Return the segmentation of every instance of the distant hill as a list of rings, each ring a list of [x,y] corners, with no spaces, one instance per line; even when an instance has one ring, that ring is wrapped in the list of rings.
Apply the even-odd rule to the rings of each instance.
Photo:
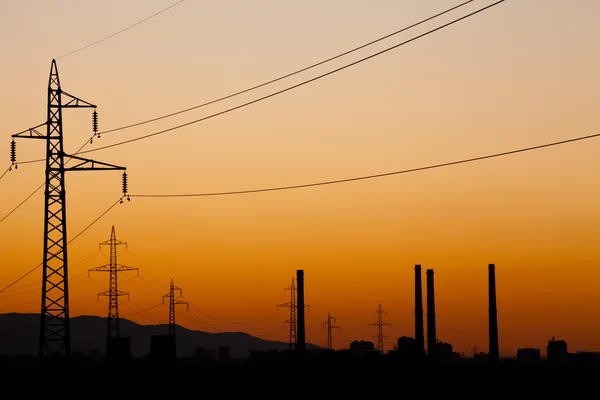
[[[231,358],[244,358],[249,356],[251,350],[288,349],[289,345],[285,342],[264,340],[241,332],[212,333],[187,329],[183,327],[177,326],[177,354],[181,357],[188,357],[194,355],[194,348],[199,347],[216,350],[222,346],[230,347]],[[39,330],[39,314],[29,314],[9,313],[0,315],[0,354],[9,354],[36,355],[38,350]],[[73,352],[83,352],[87,354],[95,349],[104,352],[106,339],[107,319],[95,316],[78,316],[70,319],[71,327],[71,346]],[[131,337],[131,348],[133,357],[140,357],[150,353],[151,335],[164,335],[168,333],[168,325],[141,325],[125,319],[120,319],[121,337]],[[306,343],[306,349],[322,349],[322,347]]]

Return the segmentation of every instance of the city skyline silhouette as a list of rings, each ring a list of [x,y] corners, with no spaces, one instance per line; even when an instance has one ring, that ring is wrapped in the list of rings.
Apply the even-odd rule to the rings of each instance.
[[[6,54],[20,54],[15,42],[35,48],[26,68],[2,67],[10,95],[2,100],[6,117],[0,124],[10,156],[0,181],[3,191],[0,214],[4,267],[0,279],[0,314],[39,314],[42,288],[55,289],[53,273],[43,287],[44,264],[64,260],[56,249],[59,237],[68,271],[68,297],[49,295],[68,302],[69,318],[87,315],[107,317],[109,299],[97,299],[97,293],[110,290],[104,276],[87,276],[87,271],[108,263],[110,256],[99,245],[115,227],[129,247],[114,254],[140,274],[120,274],[119,287],[131,297],[119,300],[120,318],[144,325],[168,324],[165,306],[160,305],[171,281],[182,289],[191,311],[178,313],[177,326],[209,333],[241,332],[266,341],[289,343],[293,318],[302,317],[301,344],[347,351],[356,340],[394,351],[400,338],[415,338],[415,265],[435,272],[435,338],[460,355],[476,355],[475,347],[486,354],[496,326],[500,359],[515,358],[525,348],[529,357],[545,357],[550,338],[566,341],[570,352],[600,352],[596,322],[597,207],[600,191],[591,182],[598,163],[594,146],[599,135],[592,105],[599,87],[590,76],[600,60],[581,46],[569,46],[585,30],[600,36],[590,16],[599,6],[590,1],[576,11],[555,0],[536,5],[505,1],[470,1],[455,4],[381,3],[388,12],[354,4],[336,18],[333,4],[316,13],[316,5],[306,4],[301,14],[317,24],[336,20],[336,31],[305,32],[287,5],[271,9],[274,19],[261,7],[244,6],[232,15],[263,22],[260,29],[246,21],[248,31],[219,31],[224,44],[206,46],[207,59],[187,52],[194,40],[203,42],[216,26],[174,29],[200,9],[221,16],[221,5],[200,6],[183,1],[157,7],[107,6],[98,12],[115,26],[89,26],[89,35],[77,37],[58,32],[52,41],[43,40],[41,27],[7,44]],[[57,130],[52,127],[51,98],[47,89],[49,66],[54,93],[61,93],[65,108],[76,104],[93,110],[63,110],[60,124],[64,137],[64,218],[43,206],[56,207],[52,191],[44,197],[44,176],[55,178],[51,162],[44,171],[46,149],[36,139]],[[306,305],[295,316],[275,306],[291,302],[284,289],[300,270],[306,272]],[[489,319],[488,265],[496,265],[497,323]],[[76,15],[88,7],[54,10],[42,3],[35,13]],[[423,278],[424,348],[428,348],[427,283]],[[379,305],[386,311],[383,332],[373,325],[373,312]],[[375,19],[361,31],[351,31],[359,12]],[[8,28],[25,11],[15,4],[5,16]],[[333,314],[339,329],[329,333],[323,323]],[[574,29],[557,32],[551,29],[559,19]],[[276,36],[287,20],[288,39]],[[74,168],[118,171],[75,173]],[[50,298],[50,313],[63,315]],[[52,182],[45,184],[58,195],[62,190]],[[62,338],[63,332],[41,327]],[[149,54],[154,62],[140,63]],[[510,24],[511,32],[499,35]]]

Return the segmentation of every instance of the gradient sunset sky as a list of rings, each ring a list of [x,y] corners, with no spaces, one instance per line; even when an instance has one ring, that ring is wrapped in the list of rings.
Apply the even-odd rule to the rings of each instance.
[[[192,305],[188,313],[181,307],[177,322],[188,328],[214,332],[238,330],[267,339],[287,341],[289,309],[275,307],[290,300],[285,289],[300,268],[305,271],[307,342],[325,346],[323,323],[330,311],[341,328],[334,336],[334,348],[347,348],[352,340],[373,340],[378,304],[386,311],[386,351],[400,335],[414,336],[414,264],[435,270],[438,339],[452,344],[457,352],[487,351],[487,264],[496,264],[500,355],[513,356],[519,347],[545,348],[552,335],[567,341],[570,350],[600,351],[600,228],[600,138],[505,157],[385,178],[285,191],[227,196],[168,198],[134,198],[116,206],[69,245],[71,315],[106,315],[107,299],[94,296],[107,288],[108,274],[85,272],[108,261],[108,248],[98,248],[115,226],[117,238],[129,244],[119,252],[119,262],[140,269],[140,275],[120,273],[120,289],[131,293],[131,301],[121,301],[121,316],[142,324],[167,323],[168,307],[159,305],[172,277]],[[219,192],[311,183],[420,167],[600,133],[600,57],[598,53],[600,2],[593,0],[508,0],[498,6],[353,67],[248,107],[141,141],[81,155],[127,168],[131,195]],[[49,64],[56,58],[63,90],[98,106],[100,132],[185,109],[251,87],[359,46],[456,5],[461,0],[185,1],[160,15],[89,48],[69,54],[168,7],[174,0],[80,1],[4,0],[0,5],[1,82],[0,129],[5,158],[0,170],[8,169],[11,135],[45,121]],[[234,98],[156,122],[106,134],[86,146],[86,151],[184,124],[272,93],[382,50],[494,2],[476,1],[450,14],[309,71]],[[0,224],[0,287],[5,287],[42,262],[44,192],[40,190]],[[66,179],[69,240],[73,238],[121,197],[121,172],[69,172]],[[8,214],[44,182],[44,163],[30,163],[9,172],[0,181],[0,219]],[[41,268],[0,294],[0,312],[39,312]],[[91,109],[64,111],[65,150],[73,154],[92,134]],[[20,162],[45,157],[44,142],[18,139],[16,156]]]

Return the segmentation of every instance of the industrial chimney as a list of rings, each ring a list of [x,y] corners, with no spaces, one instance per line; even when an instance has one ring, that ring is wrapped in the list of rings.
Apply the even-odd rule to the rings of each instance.
[[[422,288],[421,269],[421,265],[415,265],[415,337],[417,349],[419,355],[423,355],[425,353],[424,342],[424,332],[423,309]]]
[[[489,294],[489,352],[488,357],[491,362],[498,362],[499,360],[498,326],[497,319],[496,291],[495,272],[495,264],[489,264],[489,271],[488,276],[489,280],[488,284]]]
[[[429,359],[435,359],[436,355],[436,346],[437,342],[436,327],[435,306],[434,283],[434,273],[433,269],[426,269],[427,287],[427,351]]]
[[[297,338],[296,349],[299,351],[305,351],[305,315],[304,292],[304,270],[297,270],[297,276],[296,280],[297,288],[297,303],[296,301],[297,309]]]

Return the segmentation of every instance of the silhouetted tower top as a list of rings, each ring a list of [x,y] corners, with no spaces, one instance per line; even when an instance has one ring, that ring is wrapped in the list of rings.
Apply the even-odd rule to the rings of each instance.
[[[490,362],[499,362],[499,352],[498,329],[497,315],[496,292],[495,269],[495,264],[489,264],[488,269],[488,279],[489,301],[489,353],[488,355]]]
[[[114,226],[112,226],[110,239],[100,243],[100,247],[109,245],[110,251],[109,263],[89,270],[89,272],[109,272],[109,289],[98,294],[98,296],[105,296],[109,297],[107,323],[107,344],[110,337],[120,337],[119,296],[127,296],[129,299],[129,293],[118,290],[118,272],[138,271],[138,268],[133,268],[117,263],[117,247],[121,245],[128,246],[124,241],[117,240]]]
[[[380,303],[376,312],[378,317],[376,322],[369,324],[369,325],[377,327],[377,333],[374,337],[376,340],[376,349],[382,354],[384,354],[384,340],[387,336],[383,332],[383,328],[386,326],[391,326],[393,325],[383,321],[383,314],[387,314],[382,308]]]
[[[185,304],[189,311],[189,306],[188,302],[182,301],[176,298],[176,292],[179,292],[179,296],[182,296],[182,289],[174,285],[173,279],[171,279],[170,284],[170,289],[169,293],[163,296],[163,303],[165,297],[169,298],[169,313],[168,336],[175,336],[176,326],[176,312],[175,305]]]
[[[421,265],[416,264],[415,267],[415,339],[418,353],[422,355],[425,354],[424,341],[424,332],[423,309],[422,286],[421,269]]]

